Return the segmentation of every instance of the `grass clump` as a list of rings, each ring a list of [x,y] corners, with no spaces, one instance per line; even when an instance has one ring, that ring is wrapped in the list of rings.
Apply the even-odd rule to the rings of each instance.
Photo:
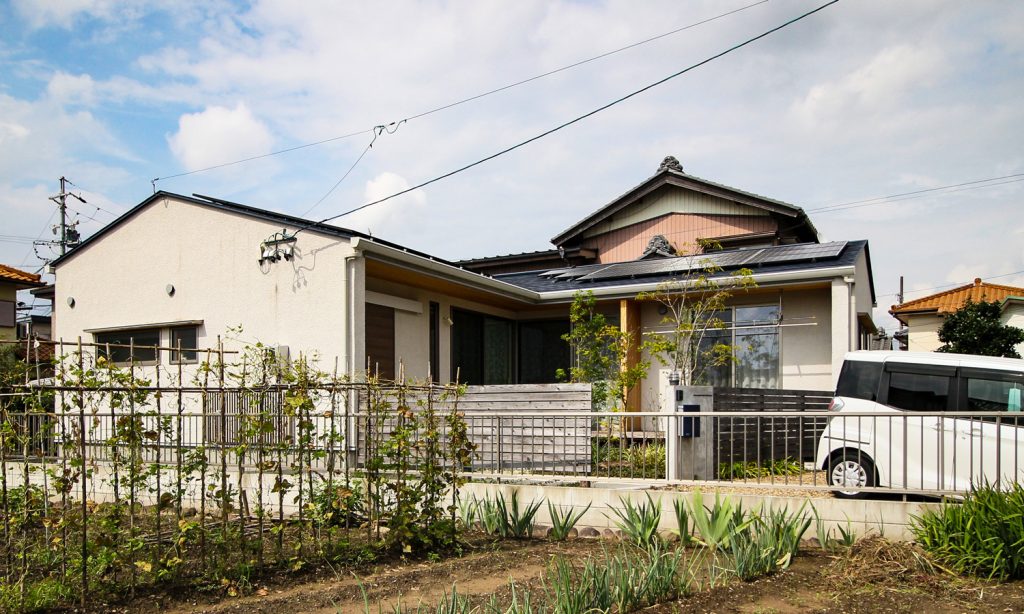
[[[655,502],[647,492],[646,502],[635,503],[630,499],[619,499],[623,506],[622,508],[610,508],[617,519],[613,519],[617,527],[624,533],[628,540],[643,549],[649,549],[655,546],[660,540],[658,533],[661,517],[661,508],[660,501]]]
[[[767,460],[760,463],[754,461],[723,463],[719,464],[718,475],[719,480],[754,479],[776,476],[793,476],[800,475],[804,470],[801,462],[792,458],[784,458],[775,460]]]
[[[1024,487],[1017,483],[1007,490],[1000,490],[988,484],[973,488],[960,503],[945,503],[936,511],[929,510],[919,517],[912,517],[910,528],[921,547],[944,566],[958,573],[1005,581],[1024,578]]]
[[[591,505],[589,502],[586,507],[579,509],[571,507],[567,510],[553,504],[549,501],[547,505],[552,526],[550,536],[554,541],[562,541],[568,538],[572,530],[579,520],[590,509]]]

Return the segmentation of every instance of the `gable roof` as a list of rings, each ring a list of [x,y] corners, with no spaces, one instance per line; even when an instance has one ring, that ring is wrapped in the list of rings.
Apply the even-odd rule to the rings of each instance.
[[[16,268],[0,264],[0,282],[8,282],[13,283],[21,287],[37,287],[45,285],[41,280],[41,276],[38,274],[29,273]]]
[[[217,209],[298,229],[344,238],[361,238],[422,256],[441,262],[448,262],[436,257],[356,231],[323,223],[204,195],[196,194],[189,196],[163,191],[158,191],[105,226],[64,255],[54,260],[52,264],[56,266],[80,253],[116,228],[128,221],[151,204],[163,198],[169,198],[205,207]]]
[[[657,173],[632,189],[551,239],[552,243],[558,246],[579,236],[589,229],[636,202],[645,196],[667,185],[688,189],[758,208],[793,219],[803,241],[818,242],[818,234],[803,209],[791,204],[714,182],[685,173],[675,158],[668,156],[662,163]]]
[[[891,314],[906,325],[906,315],[931,313],[938,314],[945,314],[954,312],[961,308],[969,299],[973,302],[1001,302],[1010,297],[1024,295],[1024,288],[994,284],[983,282],[980,278],[976,278],[973,283],[910,301],[897,305],[893,305],[890,310]]]

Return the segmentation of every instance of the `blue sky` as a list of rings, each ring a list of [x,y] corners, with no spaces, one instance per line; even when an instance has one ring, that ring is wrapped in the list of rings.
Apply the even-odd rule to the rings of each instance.
[[[676,155],[689,173],[803,206],[826,240],[870,240],[881,324],[903,274],[910,298],[977,277],[1024,286],[1024,183],[1015,178],[871,206],[815,213],[817,207],[1024,172],[1024,3],[845,0],[798,24],[523,149],[388,203],[336,221],[442,257],[461,258],[549,248],[549,238],[653,174],[664,155]],[[47,231],[58,177],[67,175],[89,203],[74,205],[86,236],[151,193],[151,180],[372,128],[755,3],[751,0],[616,2],[215,2],[107,0],[11,0],[0,7],[0,262],[33,271],[41,265],[29,243]],[[308,215],[316,219],[336,214],[481,158],[723,50],[821,4],[802,0],[772,1],[515,88],[407,122],[393,134],[382,135],[345,181]],[[369,144],[366,133],[298,151],[159,181],[158,188],[186,194],[197,192],[300,215],[321,199]]]

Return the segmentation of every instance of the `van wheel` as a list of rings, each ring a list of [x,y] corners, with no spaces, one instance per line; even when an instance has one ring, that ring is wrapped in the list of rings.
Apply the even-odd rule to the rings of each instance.
[[[854,499],[865,498],[870,494],[859,490],[843,490],[842,487],[872,487],[876,485],[876,475],[874,465],[870,458],[862,452],[855,450],[843,450],[832,455],[829,460],[828,469],[828,485],[835,487],[834,493],[836,497]]]

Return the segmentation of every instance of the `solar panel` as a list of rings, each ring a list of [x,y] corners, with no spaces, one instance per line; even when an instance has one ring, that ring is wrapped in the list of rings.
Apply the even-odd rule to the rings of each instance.
[[[751,264],[790,262],[823,258],[832,258],[838,256],[846,246],[846,241],[821,244],[801,244],[766,248],[756,259],[749,262]]]

